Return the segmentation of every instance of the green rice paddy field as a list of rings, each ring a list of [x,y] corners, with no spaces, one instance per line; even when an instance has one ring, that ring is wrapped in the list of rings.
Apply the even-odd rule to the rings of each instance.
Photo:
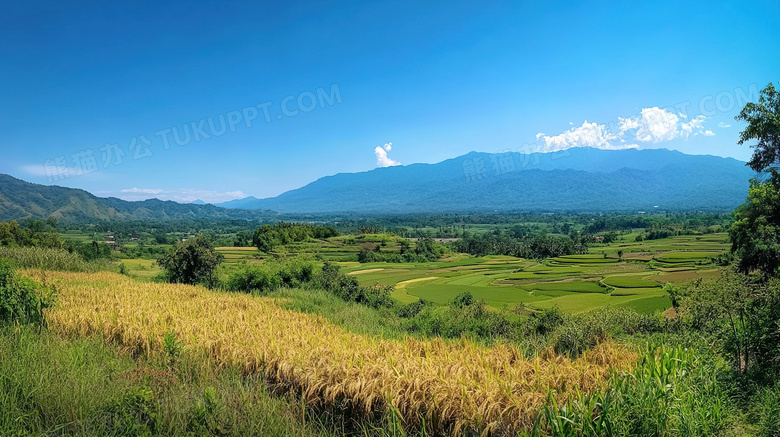
[[[426,263],[362,263],[341,260],[358,252],[362,246],[344,237],[338,237],[328,241],[299,243],[282,249],[289,256],[304,253],[318,254],[320,258],[338,262],[344,272],[355,276],[364,286],[376,282],[395,287],[393,297],[404,304],[422,299],[442,304],[450,303],[459,293],[468,292],[495,308],[509,307],[520,304],[537,309],[556,307],[570,313],[582,313],[608,306],[624,306],[648,313],[669,308],[671,303],[662,288],[665,283],[683,283],[699,279],[712,281],[719,273],[712,259],[729,248],[726,233],[694,236],[682,236],[650,241],[633,242],[630,237],[607,246],[592,248],[590,254],[564,256],[540,262],[504,256],[474,257],[462,254],[451,254],[442,261]],[[265,256],[254,248],[218,247],[225,258],[224,269],[230,269],[242,262],[262,263]],[[160,271],[153,260],[122,260],[129,274],[142,279],[151,278]],[[391,242],[385,250],[393,250],[395,245]],[[622,258],[618,258],[617,251],[622,251]]]
[[[608,306],[633,308],[641,312],[649,313],[669,308],[671,303],[662,288],[665,283],[682,283],[699,279],[706,281],[716,278],[719,273],[712,259],[729,248],[726,234],[711,234],[702,236],[683,236],[644,242],[620,242],[610,246],[595,248],[591,254],[559,257],[540,262],[500,256],[477,258],[460,256],[448,261],[420,264],[373,263],[365,264],[350,262],[341,263],[343,269],[358,278],[363,285],[375,282],[396,286],[392,296],[402,302],[409,303],[421,299],[444,304],[452,301],[458,294],[468,291],[476,298],[485,300],[488,305],[498,308],[522,304],[532,308],[548,308],[556,306],[569,313],[582,313]],[[623,257],[618,260],[617,251],[623,251]]]

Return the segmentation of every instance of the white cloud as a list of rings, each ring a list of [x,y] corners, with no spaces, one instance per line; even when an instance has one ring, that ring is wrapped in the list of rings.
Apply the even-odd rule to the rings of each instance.
[[[619,139],[616,135],[610,133],[606,126],[595,123],[589,123],[586,121],[579,127],[575,127],[555,136],[548,136],[542,133],[537,134],[537,139],[542,139],[545,144],[541,149],[542,152],[549,152],[568,149],[574,147],[588,147],[614,150],[639,147],[635,145],[613,144],[612,141]]]
[[[720,122],[718,125],[718,127],[723,128],[727,128],[731,127],[731,125],[724,122]]]
[[[678,124],[680,117],[673,113],[657,107],[651,108],[643,108],[638,119],[639,126],[636,132],[637,139],[642,142],[651,142],[655,143],[672,140],[678,135]]]
[[[387,167],[401,165],[401,163],[393,160],[388,157],[387,152],[392,151],[392,143],[387,143],[382,146],[377,146],[374,150],[376,157],[376,162],[377,167]]]
[[[162,193],[165,190],[159,189],[154,189],[142,188],[132,187],[134,188],[120,190],[121,193],[133,193],[150,194],[154,195]]]
[[[84,172],[80,168],[52,165],[38,165],[32,164],[30,165],[24,165],[20,167],[21,170],[30,175],[42,177],[49,177],[51,181],[57,181],[62,179],[66,179],[72,176],[83,176]]]
[[[588,147],[612,150],[640,147],[637,143],[654,143],[665,142],[680,138],[684,139],[701,134],[707,136],[715,136],[714,132],[703,127],[707,117],[699,115],[690,119],[684,114],[676,114],[667,110],[656,107],[642,109],[639,115],[632,117],[618,117],[617,123],[603,124],[585,122],[579,127],[572,128],[558,135],[550,136],[540,132],[536,136],[537,140],[544,140],[544,146],[540,147],[540,151],[547,152],[562,150],[574,147]]]

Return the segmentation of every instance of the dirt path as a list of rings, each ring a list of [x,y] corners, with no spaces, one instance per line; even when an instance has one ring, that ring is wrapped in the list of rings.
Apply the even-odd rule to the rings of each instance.
[[[355,271],[348,273],[348,275],[358,275],[368,273],[376,272],[386,270],[383,268],[377,268],[373,269],[370,269]]]
[[[397,283],[395,286],[396,289],[404,288],[407,284],[423,281],[427,280],[440,279],[439,277],[422,277],[424,278],[419,278],[402,281]]]

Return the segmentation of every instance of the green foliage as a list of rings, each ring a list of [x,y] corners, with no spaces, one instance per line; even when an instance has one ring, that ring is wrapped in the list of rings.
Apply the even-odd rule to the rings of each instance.
[[[404,318],[411,318],[417,316],[429,303],[423,299],[419,299],[419,300],[405,305],[400,308],[398,312],[399,317]]]
[[[168,282],[194,285],[201,284],[212,287],[216,284],[215,270],[223,259],[223,255],[216,251],[209,240],[204,235],[200,234],[194,238],[180,243],[167,254],[158,259],[157,263],[165,270],[164,279]]]
[[[680,321],[688,328],[708,333],[721,340],[723,349],[731,358],[734,368],[754,375],[759,378],[768,378],[780,373],[780,282],[773,280],[764,282],[752,277],[724,269],[721,279],[705,284],[701,284],[683,293],[678,292],[676,299],[679,304]]]
[[[452,304],[456,307],[461,308],[470,305],[474,303],[474,299],[471,293],[467,291],[456,296]]]
[[[222,435],[227,434],[226,426],[219,420],[223,407],[220,403],[218,397],[218,393],[214,387],[208,385],[203,392],[202,399],[198,400],[192,414],[192,418],[188,426],[188,430],[198,435]]]
[[[132,388],[120,398],[108,405],[104,414],[106,422],[104,432],[121,435],[150,436],[158,429],[159,407],[156,401],[153,390],[147,385],[143,385]]]
[[[24,227],[20,227],[16,221],[6,222],[0,223],[0,246],[56,248],[60,249],[64,247],[64,242],[57,233],[55,227],[56,223],[52,221],[48,222],[30,220],[26,222]]]
[[[390,295],[393,290],[392,286],[377,283],[367,286],[361,286],[356,278],[342,273],[337,264],[326,262],[319,271],[316,271],[314,262],[302,257],[298,257],[277,262],[270,262],[263,265],[243,265],[229,275],[225,285],[228,290],[244,292],[272,292],[282,288],[315,287],[320,287],[348,302],[355,302],[375,308],[388,308],[393,306],[394,302]]]
[[[560,327],[566,321],[566,317],[562,311],[556,307],[543,310],[532,314],[527,324],[527,329],[537,334],[545,335],[554,331]]]
[[[4,247],[0,246],[0,258],[13,260],[14,264],[19,268],[24,268],[82,272],[93,272],[103,270],[109,270],[113,267],[111,261],[104,259],[87,262],[77,254],[69,252],[63,249],[57,249],[34,247]]]
[[[144,435],[175,436],[179,435],[296,436],[337,435],[339,423],[329,422],[327,417],[304,413],[302,406],[294,397],[272,395],[261,377],[244,374],[239,368],[214,366],[208,356],[194,351],[183,351],[173,365],[162,355],[140,357],[140,361],[101,338],[65,338],[33,326],[4,326],[0,325],[0,436],[140,436]]]
[[[15,273],[10,262],[6,260],[0,260],[0,322],[9,321],[24,324],[41,324],[44,319],[44,310],[54,305],[54,295],[51,290]]]
[[[170,363],[174,363],[179,357],[184,347],[184,344],[177,340],[175,332],[170,331],[166,332],[163,338],[163,349],[169,362]]]
[[[775,88],[771,82],[760,92],[758,103],[748,102],[735,119],[739,121],[744,121],[749,124],[740,134],[739,145],[751,140],[758,140],[757,144],[751,146],[754,150],[753,155],[748,165],[757,172],[762,172],[777,165],[780,160],[780,93]]]
[[[257,228],[254,233],[252,239],[252,244],[256,246],[261,252],[268,252],[279,246],[297,242],[305,241],[310,238],[321,239],[337,236],[339,231],[330,226],[319,226],[302,223],[290,223],[280,222],[274,225],[263,225]]]
[[[576,243],[571,237],[539,236],[525,236],[518,238],[510,231],[495,232],[465,237],[451,244],[453,251],[479,256],[492,255],[506,255],[529,259],[544,259],[558,256],[587,253],[587,247],[583,242],[590,241],[588,237],[580,238]]]
[[[780,435],[780,382],[776,382],[772,385],[761,387],[756,395],[752,398],[751,416],[758,429],[758,435],[765,436],[776,436]]]
[[[381,250],[382,244],[375,246],[374,251],[364,247],[359,253],[357,260],[362,263],[382,262],[407,263],[420,263],[438,261],[449,249],[445,246],[436,242],[431,238],[425,237],[417,240],[413,248],[410,241],[405,239],[400,240],[400,252],[387,252]]]
[[[112,249],[107,243],[99,243],[93,240],[89,243],[87,243],[68,241],[65,245],[67,250],[70,252],[79,254],[84,260],[88,261],[111,258],[112,254]]]
[[[277,290],[282,287],[293,288],[304,286],[312,282],[315,277],[315,263],[310,260],[298,257],[279,261],[269,261],[262,265],[244,264],[230,273],[225,283],[226,288],[231,291],[250,292],[268,292]]]
[[[739,259],[738,270],[744,273],[748,273],[754,270],[759,270],[766,276],[777,277],[780,273],[780,207],[780,174],[773,171],[769,179],[765,181],[752,180],[746,203],[739,206],[735,212],[736,220],[729,231],[732,242],[732,250]]]
[[[544,435],[566,437],[627,436],[666,436],[675,435],[707,437],[717,435],[727,426],[731,412],[727,395],[717,378],[722,367],[703,359],[697,352],[681,347],[662,347],[648,347],[637,369],[627,374],[615,374],[610,381],[610,387],[605,391],[576,397],[559,406],[552,395],[539,417],[535,429],[529,434],[533,436]]]
[[[517,338],[516,333],[517,326],[511,315],[501,312],[488,311],[484,301],[470,299],[464,292],[458,306],[454,303],[445,307],[439,307],[428,305],[422,307],[415,316],[403,320],[402,326],[411,333],[448,338],[458,338],[465,335],[477,339],[489,341],[512,339]]]

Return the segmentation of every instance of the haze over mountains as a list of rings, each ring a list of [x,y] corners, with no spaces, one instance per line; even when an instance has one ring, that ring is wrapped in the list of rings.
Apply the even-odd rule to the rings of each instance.
[[[130,202],[115,198],[101,198],[79,189],[33,184],[0,173],[0,221],[18,220],[27,218],[44,219],[51,217],[64,222],[86,222],[114,220],[176,220],[199,219],[267,219],[276,215],[267,211],[230,210],[210,205],[181,204],[176,202],[153,199],[142,201]]]
[[[359,173],[344,173],[321,178],[307,185],[272,198],[260,199],[250,197],[217,205],[183,204],[155,199],[137,202],[130,202],[114,198],[99,198],[83,190],[27,183],[6,175],[0,175],[0,220],[4,221],[29,217],[41,219],[51,217],[65,221],[113,220],[122,219],[271,219],[277,216],[270,210],[286,213],[356,213],[379,214],[430,213],[465,213],[502,211],[635,212],[640,211],[729,210],[744,202],[749,182],[754,173],[739,160],[706,155],[689,155],[664,149],[636,150],[605,150],[574,147],[563,152],[526,154],[513,153],[491,154],[474,152],[435,164],[416,164],[376,169]],[[252,187],[240,187],[248,192]]]
[[[706,155],[690,155],[664,149],[634,150],[605,150],[589,148],[574,148],[559,152],[526,154],[515,153],[491,154],[474,152],[435,164],[416,164],[375,169],[367,172],[339,174],[322,178],[298,189],[289,191],[273,198],[257,199],[253,197],[217,204],[226,208],[267,209],[292,213],[315,212],[404,213],[512,211],[626,211],[649,210],[657,207],[662,210],[717,209],[732,209],[744,201],[753,172],[739,160]]]

